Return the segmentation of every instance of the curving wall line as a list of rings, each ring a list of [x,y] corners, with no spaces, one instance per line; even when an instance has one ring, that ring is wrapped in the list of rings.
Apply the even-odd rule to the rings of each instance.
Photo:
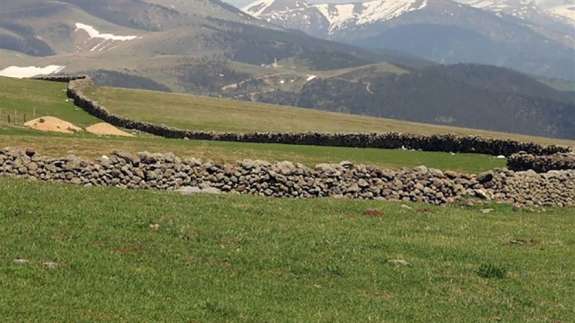
[[[92,81],[88,76],[73,76],[60,75],[37,78],[42,80],[62,82],[67,82],[67,94],[74,104],[94,116],[115,126],[139,131],[163,137],[170,138],[239,142],[284,144],[366,148],[397,149],[403,148],[426,151],[464,153],[477,153],[497,156],[502,155],[507,157],[517,153],[523,152],[533,155],[549,155],[570,152],[571,148],[559,146],[545,146],[533,143],[525,143],[512,140],[492,139],[475,136],[435,135],[428,136],[390,132],[386,133],[358,133],[354,134],[306,133],[279,133],[261,132],[241,134],[235,133],[221,133],[185,130],[134,120],[114,114],[83,93],[83,89],[94,85]]]

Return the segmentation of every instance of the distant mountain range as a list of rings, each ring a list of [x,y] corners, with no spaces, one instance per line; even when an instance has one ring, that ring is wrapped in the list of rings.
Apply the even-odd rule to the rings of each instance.
[[[480,63],[506,67],[543,76],[575,80],[575,20],[569,5],[549,5],[543,8],[528,0],[461,0],[457,2],[449,0],[375,0],[364,2],[340,3],[312,3],[305,0],[259,0],[244,8],[244,11],[267,22],[288,28],[300,30],[317,37],[339,41],[367,48],[380,48],[393,49],[442,63]]]
[[[272,19],[260,19],[216,0],[0,0],[0,76],[23,77],[53,73],[89,73],[99,84],[200,94],[418,121],[548,136],[575,138],[575,94],[565,91],[575,88],[575,84],[560,80],[569,76],[573,57],[566,38],[563,43],[555,39],[568,24],[553,21],[555,34],[544,35],[535,24],[529,25],[511,14],[494,12],[444,0],[427,0],[383,1],[351,6],[318,5],[282,0],[263,3],[258,12],[251,6],[252,13],[261,18],[271,12],[292,11],[294,3],[309,16],[297,14],[308,28],[288,29],[291,25]],[[502,57],[499,65],[512,65],[529,73],[555,76],[541,83],[530,76],[504,68],[477,64],[441,65],[431,60],[457,62],[463,54],[493,65],[492,59]],[[386,47],[390,39],[396,46]]]

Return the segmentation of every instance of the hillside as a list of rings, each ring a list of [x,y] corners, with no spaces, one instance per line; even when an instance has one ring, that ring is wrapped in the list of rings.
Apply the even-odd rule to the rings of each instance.
[[[302,33],[273,26],[215,0],[197,0],[185,2],[174,0],[140,1],[126,0],[115,6],[108,1],[92,2],[80,0],[57,1],[28,0],[20,2],[1,2],[5,9],[0,14],[0,76],[27,77],[45,73],[87,73],[100,85],[188,93],[389,118],[451,126],[472,128],[550,137],[574,138],[573,115],[574,96],[549,88],[528,75],[521,75],[507,69],[480,65],[452,66],[439,65],[394,50],[378,49],[373,51],[313,38]],[[532,56],[539,52],[526,47],[521,51]],[[479,51],[464,45],[476,54],[484,56]],[[564,64],[560,70],[569,71],[569,64]],[[476,13],[477,9],[467,8],[465,12]],[[487,33],[500,28],[494,25]]]
[[[113,137],[100,137],[81,132],[71,135],[35,131],[22,126],[24,115],[29,121],[36,110],[36,117],[48,115],[58,117],[82,127],[89,126],[99,121],[66,101],[63,83],[59,83],[31,80],[18,80],[0,77],[0,147],[31,147],[44,154],[56,157],[70,154],[93,158],[109,154],[116,150],[135,153],[145,151],[166,153],[171,152],[183,157],[193,157],[229,163],[245,159],[259,159],[273,161],[289,160],[303,163],[310,166],[321,163],[339,162],[344,160],[390,168],[396,168],[423,165],[440,169],[449,169],[475,173],[498,167],[505,167],[505,160],[478,154],[458,154],[380,149],[362,149],[339,147],[296,146],[292,145],[220,142],[195,140],[191,141],[165,139],[137,133],[135,138]],[[252,111],[252,119],[232,116],[218,126],[216,122],[205,119],[197,125],[206,129],[252,129],[255,122],[261,124],[262,120],[256,117],[270,111],[277,111],[273,107],[242,102],[244,111]],[[210,98],[199,98],[191,96],[173,95],[172,99],[183,98],[190,107],[193,102],[204,104],[202,99],[207,99],[211,104],[211,108],[230,108],[229,101]],[[324,127],[328,129],[328,123],[336,122],[344,126],[347,115],[335,115],[335,119],[330,113],[314,112],[315,117],[325,115]],[[373,118],[364,124],[361,117],[347,125],[351,130],[379,121]],[[533,138],[541,143],[575,145],[569,141],[558,141],[542,138]],[[155,115],[154,122],[162,122],[162,115]],[[11,123],[7,123],[7,116],[17,116],[16,121],[11,117]],[[308,110],[299,109],[306,118]],[[161,98],[164,93],[152,93]],[[282,116],[293,118],[293,113]],[[380,124],[380,129],[386,128]],[[427,129],[433,131],[433,126]]]
[[[574,322],[575,314],[575,81],[540,76],[534,67],[529,75],[505,68],[472,64],[442,65],[392,49],[364,49],[311,36],[249,15],[219,0],[0,0],[0,322],[423,322]],[[555,45],[562,31],[537,23],[537,14],[522,9],[535,7],[522,0],[516,9],[494,10],[496,2],[513,4],[514,0],[482,0],[472,8],[446,0],[376,0],[361,4],[321,4],[321,0],[315,0],[338,32],[351,26],[340,14],[377,22],[381,3],[391,22],[431,7],[440,18],[446,8],[476,14],[464,16],[486,30],[499,28],[491,23],[515,21],[531,33],[550,36],[547,51],[565,54]],[[265,0],[260,4],[284,11],[295,3],[304,11],[307,0]],[[551,8],[565,7],[574,0],[546,0]],[[498,39],[525,34],[501,30],[491,36]],[[535,63],[542,55],[538,48],[527,47]]]
[[[510,138],[522,141],[531,141],[543,143],[569,143],[573,141],[541,138],[453,127],[439,126],[380,118],[317,111],[309,109],[286,107],[181,94],[102,87],[93,87],[88,90],[89,95],[112,112],[132,119],[164,124],[179,128],[223,132],[227,131],[244,132],[264,131],[285,132],[301,132],[310,131],[347,133],[352,132],[399,132],[429,135],[451,133],[461,135],[478,135],[491,138]]]
[[[151,76],[161,82],[178,78],[176,71],[185,69],[186,65],[199,59],[225,58],[230,61],[255,65],[272,64],[274,60],[313,55],[320,52],[328,52],[339,58],[340,68],[376,62],[382,57],[370,52],[331,42],[318,40],[298,32],[286,31],[262,23],[232,7],[215,0],[200,1],[196,0],[177,7],[177,1],[150,1],[126,0],[119,3],[109,0],[95,2],[79,0],[56,1],[30,0],[16,2],[3,0],[0,3],[4,9],[0,13],[0,43],[2,63],[0,69],[10,66],[45,66],[49,64],[59,66],[67,73],[104,69],[147,77]]]
[[[542,76],[575,80],[575,26],[561,18],[555,13],[538,7],[531,1],[511,1],[501,0],[489,1],[411,0],[407,1],[387,0],[329,2],[298,0],[273,0],[269,1],[256,1],[242,9],[247,13],[266,21],[288,28],[296,29],[321,38],[335,40],[367,48],[386,48],[418,56],[444,64],[465,63],[474,63],[496,65]]]
[[[472,65],[454,65],[427,68],[407,74],[395,75],[376,73],[365,71],[359,76],[343,76],[314,80],[306,85],[301,91],[292,96],[294,105],[330,111],[336,111],[439,124],[552,137],[575,138],[575,101],[573,95],[566,92],[561,92],[513,71],[486,66]]]

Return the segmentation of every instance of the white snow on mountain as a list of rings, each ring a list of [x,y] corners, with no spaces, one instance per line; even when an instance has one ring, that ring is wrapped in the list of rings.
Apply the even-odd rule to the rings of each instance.
[[[499,15],[504,14],[516,17],[523,20],[532,18],[536,16],[542,17],[551,21],[561,21],[575,26],[575,1],[571,0],[563,0],[557,1],[551,0],[547,1],[535,0],[455,0],[462,3],[481,9],[493,12]]]
[[[53,65],[49,65],[44,67],[28,66],[23,67],[17,66],[10,66],[1,70],[0,71],[0,76],[18,78],[26,78],[57,73],[62,71],[66,66]]]
[[[533,12],[539,10],[538,6],[534,0],[460,0],[460,2],[464,3],[473,7],[497,13],[498,14],[505,14],[513,16],[520,19],[525,19]]]
[[[575,25],[575,4],[570,4],[572,5],[567,4],[569,5],[564,5],[553,7],[548,9],[549,13],[555,16],[559,17],[572,24]]]
[[[294,2],[293,6],[284,10],[267,10],[274,5],[275,0],[261,0],[247,6],[243,10],[247,13],[257,17],[263,18],[267,15],[270,15],[277,19],[281,18],[282,14],[288,14],[293,15],[297,11],[304,9],[313,8],[317,9],[328,22],[330,32],[340,29],[347,25],[361,25],[390,20],[409,12],[422,9],[427,6],[427,0],[377,0],[360,3],[356,3],[333,4],[329,3],[319,4],[310,4],[306,2]]]
[[[325,4],[320,4],[315,6],[328,21],[330,25],[330,31],[341,28],[345,23],[355,18],[354,9],[356,5],[354,4],[343,4],[339,5]]]
[[[75,23],[76,31],[81,30],[85,31],[89,36],[91,38],[96,38],[105,40],[124,41],[128,41],[133,40],[138,38],[138,36],[121,36],[108,33],[102,33],[100,32],[92,26],[86,24],[80,23]]]
[[[260,17],[266,9],[267,9],[273,4],[275,0],[260,0],[255,2],[248,5],[242,9],[245,12],[255,17]]]
[[[427,0],[386,0],[382,1],[372,1],[363,3],[363,12],[361,16],[358,20],[359,24],[371,23],[376,21],[389,20],[411,11],[421,10],[427,6]]]

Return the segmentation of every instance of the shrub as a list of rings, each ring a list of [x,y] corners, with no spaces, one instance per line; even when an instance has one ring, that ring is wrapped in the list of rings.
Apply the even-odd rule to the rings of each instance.
[[[483,277],[481,278],[491,279],[493,278],[498,279],[502,279],[506,277],[507,271],[505,268],[497,265],[491,264],[481,264],[477,272],[478,276]]]

